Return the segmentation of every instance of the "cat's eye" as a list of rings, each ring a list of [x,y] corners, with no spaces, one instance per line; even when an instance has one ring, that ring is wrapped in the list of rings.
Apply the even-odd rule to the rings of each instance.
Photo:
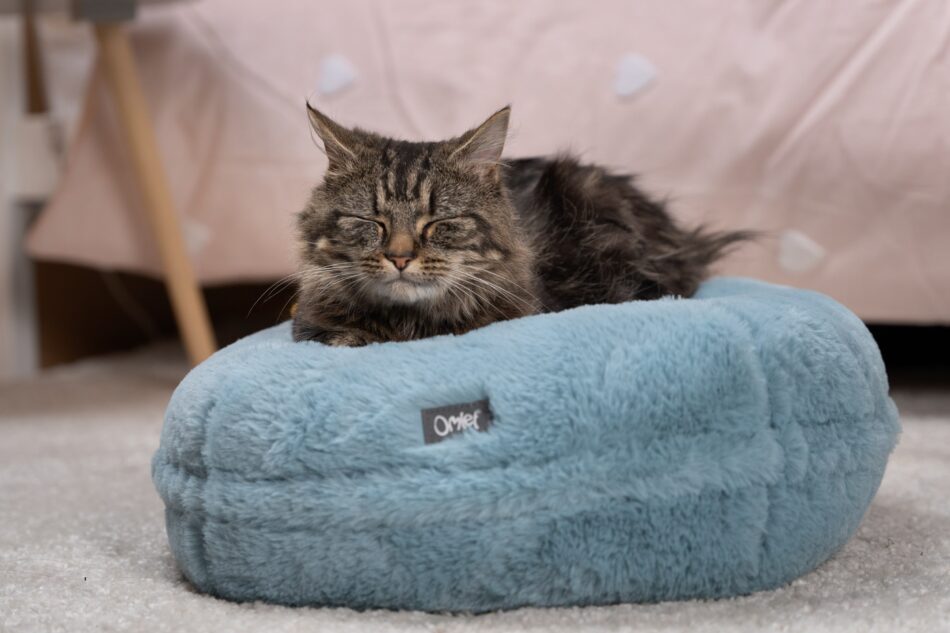
[[[464,215],[456,215],[458,216],[453,216],[435,219],[426,223],[423,227],[421,233],[424,239],[429,239],[432,233],[439,225],[443,224],[447,225],[454,222],[458,224],[467,224],[468,221],[471,221],[471,217]]]
[[[385,235],[386,229],[386,225],[381,221],[375,219],[362,216],[347,214],[342,214],[338,216],[338,221],[348,220],[352,220],[368,224],[374,224],[379,230],[381,235]]]
[[[386,228],[383,222],[375,219],[363,216],[348,214],[340,214],[338,217],[341,219],[351,219],[371,223],[377,224],[381,227]]]

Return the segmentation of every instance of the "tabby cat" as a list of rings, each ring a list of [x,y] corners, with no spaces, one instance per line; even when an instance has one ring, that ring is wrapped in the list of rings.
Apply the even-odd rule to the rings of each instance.
[[[678,228],[663,206],[635,188],[631,178],[567,157],[502,160],[510,110],[506,107],[460,137],[440,142],[408,142],[342,126],[308,105],[310,122],[329,159],[328,171],[298,218],[299,242],[298,303],[293,326],[294,338],[352,347],[380,341],[403,341],[445,334],[460,334],[496,321],[584,305],[693,294],[710,264],[732,245],[750,236],[744,232],[711,232]]]

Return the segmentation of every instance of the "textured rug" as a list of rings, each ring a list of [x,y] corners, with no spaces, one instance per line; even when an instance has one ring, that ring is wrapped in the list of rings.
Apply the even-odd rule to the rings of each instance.
[[[447,616],[418,613],[358,612],[342,609],[293,609],[262,604],[233,604],[194,593],[175,568],[166,544],[161,503],[151,485],[148,463],[157,445],[163,409],[184,368],[179,358],[170,349],[153,349],[135,354],[73,365],[24,383],[0,386],[0,630],[5,631],[394,631],[756,631],[950,631],[950,390],[901,390],[895,393],[905,429],[878,495],[855,538],[829,562],[783,589],[730,600],[566,609],[528,609],[478,616]]]

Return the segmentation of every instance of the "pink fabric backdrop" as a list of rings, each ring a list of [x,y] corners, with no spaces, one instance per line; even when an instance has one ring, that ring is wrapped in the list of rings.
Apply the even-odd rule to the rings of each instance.
[[[564,2],[495,0],[475,2],[285,0],[279,3],[206,0],[178,7],[146,11],[134,29],[135,48],[173,188],[200,278],[207,283],[275,279],[293,270],[292,221],[326,163],[309,136],[303,104],[307,96],[338,120],[409,138],[434,139],[458,134],[507,102],[514,106],[508,156],[518,156],[572,149],[588,159],[642,174],[641,184],[661,196],[670,196],[673,210],[685,222],[706,221],[718,227],[749,227],[770,231],[772,237],[731,257],[722,270],[831,293],[868,320],[950,323],[950,4],[943,1],[822,3],[807,0],[723,2],[717,0]],[[96,72],[90,82],[89,107],[71,148],[63,184],[28,239],[33,255],[102,267],[158,273],[158,263],[101,77]],[[650,85],[628,97],[616,94],[620,59],[638,54],[657,70]],[[353,69],[353,83],[331,94],[318,93],[324,63],[338,55]]]

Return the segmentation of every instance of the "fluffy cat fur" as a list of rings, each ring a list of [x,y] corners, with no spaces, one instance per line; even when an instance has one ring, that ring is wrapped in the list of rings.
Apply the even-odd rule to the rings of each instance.
[[[411,142],[386,138],[370,132],[344,127],[307,105],[312,128],[323,143],[330,167],[298,218],[299,243],[298,304],[293,330],[295,339],[347,346],[461,333],[497,321],[588,304],[613,303],[672,295],[691,296],[707,273],[709,267],[728,247],[750,236],[745,232],[712,232],[679,228],[662,206],[635,187],[631,178],[567,157],[502,160],[510,110],[506,107],[460,137],[440,142]]]

